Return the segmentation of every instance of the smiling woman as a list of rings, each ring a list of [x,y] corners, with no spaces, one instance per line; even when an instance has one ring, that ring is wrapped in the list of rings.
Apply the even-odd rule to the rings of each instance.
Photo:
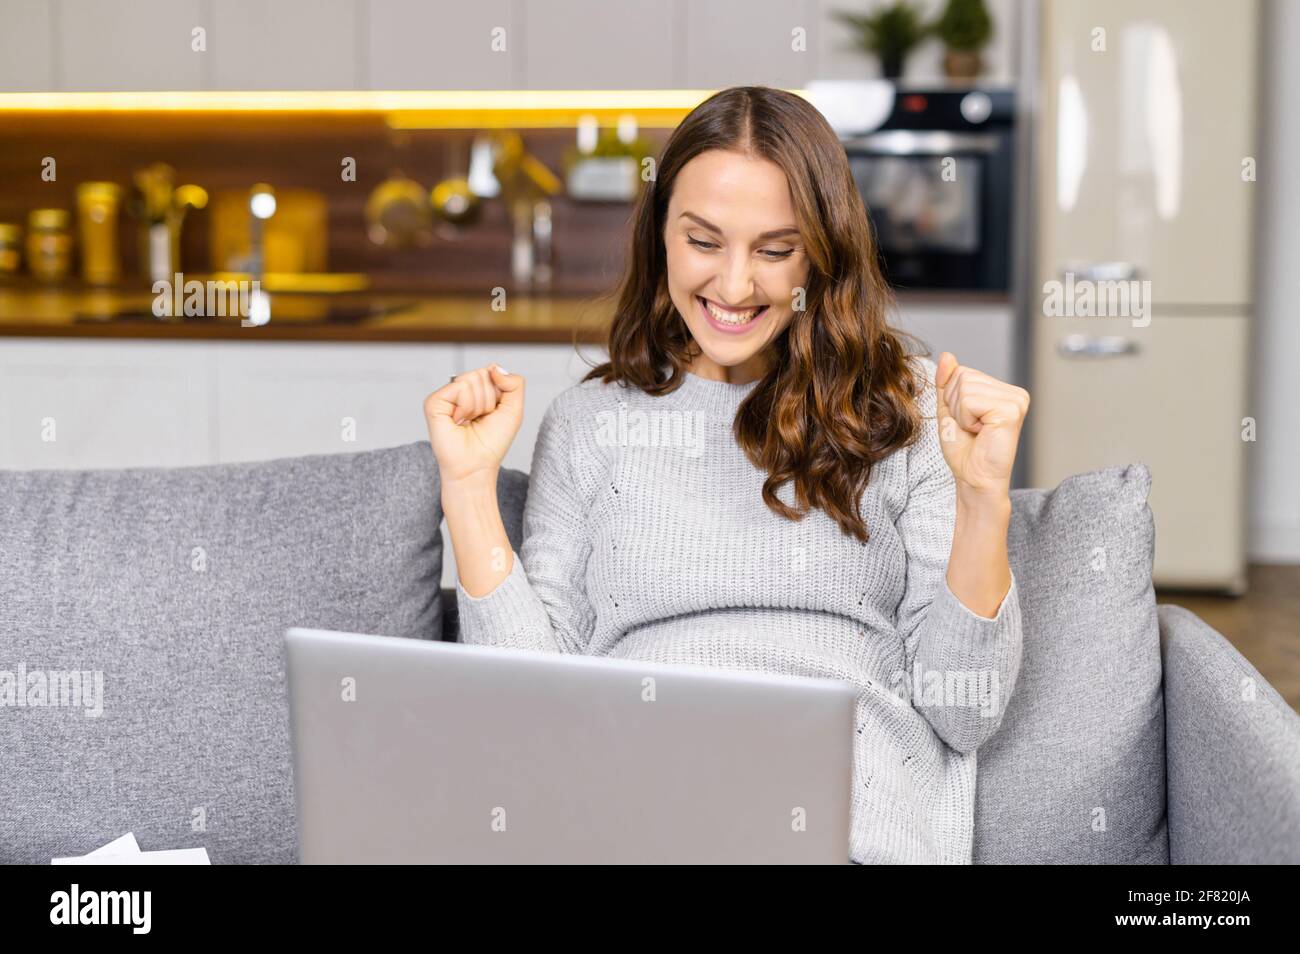
[[[847,680],[856,690],[849,857],[853,861],[968,863],[972,856],[976,749],[997,729],[1018,676],[1023,641],[1018,592],[1007,558],[1010,471],[1028,395],[941,355],[938,363],[908,351],[884,317],[891,297],[879,271],[866,212],[837,138],[821,115],[801,97],[763,86],[723,90],[700,105],[675,129],[633,214],[631,252],[608,342],[609,358],[548,406],[540,426],[523,517],[522,552],[512,550],[495,496],[500,464],[524,416],[524,380],[493,365],[464,374],[428,397],[425,408],[456,565],[461,640],[467,643]],[[691,442],[647,437],[674,429],[648,426],[636,440],[610,439],[608,421],[659,422],[670,418],[690,423]]]

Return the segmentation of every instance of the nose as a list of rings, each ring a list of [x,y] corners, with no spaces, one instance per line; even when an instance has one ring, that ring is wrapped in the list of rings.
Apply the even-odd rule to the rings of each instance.
[[[749,301],[752,296],[754,284],[752,274],[752,258],[745,249],[729,252],[719,280],[720,303],[729,306],[739,306]]]

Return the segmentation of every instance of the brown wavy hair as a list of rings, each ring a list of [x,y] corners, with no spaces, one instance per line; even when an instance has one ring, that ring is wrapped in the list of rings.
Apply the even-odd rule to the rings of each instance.
[[[723,89],[700,104],[675,128],[657,161],[656,175],[642,189],[633,212],[626,271],[617,290],[617,305],[607,339],[609,360],[593,367],[583,378],[626,383],[657,397],[677,389],[692,358],[693,336],[668,295],[664,233],[668,205],[676,177],[690,160],[706,150],[721,149],[770,160],[785,172],[809,263],[805,308],[770,344],[769,370],[739,407],[732,432],[749,460],[768,475],[761,495],[769,508],[789,520],[801,520],[812,506],[823,510],[843,531],[865,543],[869,536],[858,506],[874,463],[919,438],[918,377],[909,366],[901,339],[916,337],[890,326],[885,318],[895,299],[880,270],[872,228],[840,140],[818,110],[800,96],[760,85]],[[786,481],[793,481],[795,508],[786,505],[775,493]]]

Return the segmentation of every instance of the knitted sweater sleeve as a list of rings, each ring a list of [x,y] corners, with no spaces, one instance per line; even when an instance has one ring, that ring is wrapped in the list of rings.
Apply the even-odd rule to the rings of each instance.
[[[903,639],[911,701],[947,745],[963,754],[973,751],[998,729],[1019,672],[1023,642],[1019,591],[1013,571],[1008,591],[993,618],[977,615],[955,596],[947,583],[946,574],[955,525],[956,485],[939,443],[933,363],[926,360],[928,382],[920,401],[924,435],[908,448],[909,493],[905,507],[896,523],[907,555],[905,591],[898,610],[898,627]]]
[[[467,593],[458,577],[456,586],[462,642],[551,652],[584,653],[594,628],[595,612],[586,595],[585,574],[591,547],[587,527],[587,506],[575,477],[572,461],[571,425],[558,399],[549,406],[540,424],[524,510],[522,554],[512,551],[513,565],[508,575],[490,592],[477,598]]]

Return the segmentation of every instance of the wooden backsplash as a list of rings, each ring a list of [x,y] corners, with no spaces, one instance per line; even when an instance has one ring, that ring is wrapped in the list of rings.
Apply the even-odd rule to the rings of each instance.
[[[499,285],[513,291],[510,273],[511,232],[506,207],[500,198],[484,200],[481,218],[454,240],[438,235],[427,248],[392,250],[373,245],[366,235],[365,204],[372,190],[393,172],[398,155],[393,136],[408,135],[400,170],[429,189],[445,176],[465,173],[465,168],[452,169],[447,140],[455,139],[460,164],[467,162],[474,129],[391,132],[380,116],[365,114],[219,114],[8,113],[0,115],[0,220],[25,224],[28,210],[39,207],[64,207],[75,213],[75,189],[83,181],[107,179],[129,189],[134,171],[159,160],[177,169],[177,183],[196,183],[213,195],[222,189],[244,189],[256,182],[318,190],[328,201],[328,267],[333,272],[367,272],[378,290],[478,292]],[[624,259],[631,204],[578,202],[563,195],[553,197],[553,294],[584,295],[605,292],[618,281]],[[186,270],[206,271],[210,264],[207,209],[191,212],[182,235],[182,263]],[[561,153],[575,140],[572,129],[519,130],[530,151],[562,179]],[[124,283],[144,283],[139,266],[138,223],[124,208],[119,226]],[[42,161],[47,156],[57,159],[57,181],[41,181]],[[351,155],[356,161],[356,182],[341,181],[342,159]],[[666,138],[667,130],[647,129],[642,134],[658,144]]]

